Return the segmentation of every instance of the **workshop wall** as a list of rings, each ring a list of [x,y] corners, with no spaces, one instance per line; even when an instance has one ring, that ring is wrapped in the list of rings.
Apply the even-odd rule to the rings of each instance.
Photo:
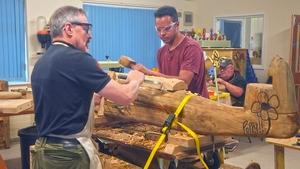
[[[290,38],[291,16],[293,14],[300,14],[300,0],[291,0],[287,1],[281,0],[273,0],[271,5],[269,1],[251,0],[245,0],[242,2],[239,0],[228,0],[224,1],[214,0],[153,0],[150,1],[146,0],[128,0],[125,2],[121,0],[67,0],[63,1],[55,0],[51,1],[41,0],[31,0],[27,2],[27,18],[28,40],[29,72],[29,76],[37,57],[36,53],[41,50],[36,38],[36,20],[38,16],[44,16],[48,19],[55,9],[63,5],[72,5],[81,7],[83,2],[88,3],[98,3],[116,5],[121,5],[156,8],[162,5],[166,5],[166,4],[175,6],[179,12],[189,11],[193,13],[193,26],[188,26],[184,27],[180,25],[181,30],[185,29],[189,30],[193,27],[207,28],[208,29],[214,27],[213,22],[215,16],[225,16],[242,15],[262,13],[265,15],[264,22],[264,39],[263,43],[264,47],[263,60],[263,66],[255,70],[260,82],[265,82],[267,77],[266,70],[272,58],[276,55],[278,55],[288,60],[290,48]],[[183,17],[179,18],[182,24]]]
[[[267,69],[272,59],[275,55],[279,55],[288,61],[290,53],[290,42],[291,36],[290,32],[292,15],[296,14],[300,15],[300,0],[274,0],[270,1],[252,0],[228,0],[224,1],[216,0],[199,0],[201,5],[197,11],[199,17],[200,23],[198,26],[201,27],[209,28],[213,27],[213,22],[214,17],[219,16],[232,16],[241,15],[260,14],[264,14],[264,33],[263,48],[264,46],[263,61],[262,59],[263,64],[261,68],[255,70],[256,74],[258,78],[259,82],[266,82],[267,76]]]

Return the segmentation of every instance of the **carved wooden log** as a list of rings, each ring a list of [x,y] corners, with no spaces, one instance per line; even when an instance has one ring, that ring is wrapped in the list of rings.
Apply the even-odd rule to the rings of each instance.
[[[184,108],[178,120],[186,125],[199,134],[228,135],[250,136],[259,137],[268,137],[285,138],[293,136],[298,130],[298,113],[295,94],[293,78],[288,65],[282,58],[275,57],[270,66],[269,75],[273,77],[273,85],[263,84],[248,84],[246,92],[245,104],[244,107],[234,107],[218,103],[200,96],[193,96],[188,102]],[[162,125],[169,114],[174,112],[186,94],[184,90],[173,92],[168,92],[145,87],[141,87],[139,93],[138,97],[134,104],[128,107],[119,106],[111,102],[107,101],[105,105],[105,115],[112,117],[122,118],[128,120],[140,121],[160,126]]]

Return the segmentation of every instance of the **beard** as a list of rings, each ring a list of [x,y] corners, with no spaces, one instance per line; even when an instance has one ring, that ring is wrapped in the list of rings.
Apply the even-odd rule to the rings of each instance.
[[[173,36],[163,37],[159,38],[166,44],[170,44],[169,45],[173,44],[174,41],[176,37],[176,35],[171,35]]]

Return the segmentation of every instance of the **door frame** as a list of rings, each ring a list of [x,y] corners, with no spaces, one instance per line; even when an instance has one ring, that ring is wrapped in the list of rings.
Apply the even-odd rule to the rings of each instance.
[[[300,58],[300,15],[292,15],[291,37],[291,42],[290,46],[291,46],[290,53],[289,62],[292,72],[294,76],[295,87],[296,89],[296,94],[298,105],[298,113],[300,110],[300,67],[298,64],[298,69],[296,63],[297,59],[299,64],[300,61],[299,62]]]

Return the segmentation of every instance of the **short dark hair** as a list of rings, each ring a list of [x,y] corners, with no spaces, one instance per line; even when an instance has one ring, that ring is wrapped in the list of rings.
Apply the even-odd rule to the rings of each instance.
[[[172,20],[172,22],[178,22],[178,18],[177,11],[174,7],[170,6],[163,6],[159,8],[158,8],[154,14],[155,18],[157,18],[165,16],[171,16]]]

